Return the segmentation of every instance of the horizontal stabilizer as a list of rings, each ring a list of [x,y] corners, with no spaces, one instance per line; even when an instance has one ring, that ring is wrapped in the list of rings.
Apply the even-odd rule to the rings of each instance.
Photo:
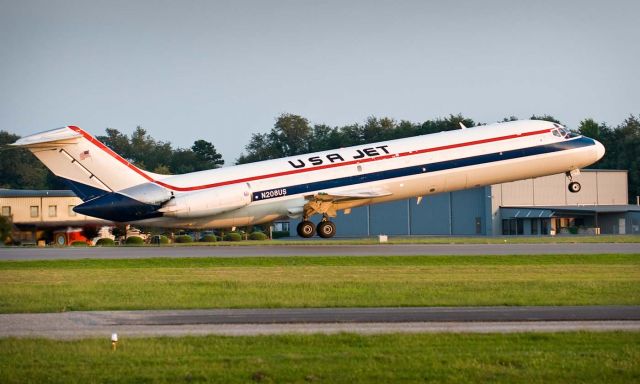
[[[81,133],[72,130],[67,127],[63,127],[42,132],[22,138],[21,138],[11,145],[15,146],[32,147],[47,143],[67,142],[74,139],[78,139],[82,137]]]

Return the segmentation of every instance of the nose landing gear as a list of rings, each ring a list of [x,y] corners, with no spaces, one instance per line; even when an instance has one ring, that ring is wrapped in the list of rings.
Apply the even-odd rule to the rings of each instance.
[[[568,190],[573,193],[576,193],[580,191],[581,190],[581,186],[580,183],[576,182],[570,182],[568,185]]]
[[[580,191],[581,189],[581,185],[579,182],[573,181],[573,175],[575,174],[579,174],[579,170],[578,172],[570,171],[571,172],[566,172],[566,175],[570,182],[568,185],[568,191],[572,193],[576,193]]]

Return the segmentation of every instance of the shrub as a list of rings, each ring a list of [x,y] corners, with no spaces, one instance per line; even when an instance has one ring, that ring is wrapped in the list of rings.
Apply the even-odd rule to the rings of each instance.
[[[11,243],[10,236],[12,228],[12,223],[10,222],[8,217],[0,216],[0,241],[1,241],[5,244],[9,244]]]
[[[153,235],[155,236],[151,237],[150,242],[152,244],[158,245],[163,244],[167,244],[169,243],[169,239],[167,236],[161,235]]]
[[[268,239],[268,236],[262,232],[258,231],[257,231],[250,234],[249,237],[250,240],[264,240]]]
[[[115,241],[109,238],[101,238],[96,242],[96,246],[115,246]]]
[[[70,246],[77,247],[86,247],[89,245],[84,241],[76,240],[71,243]]]
[[[189,243],[193,242],[193,238],[189,235],[179,235],[174,238],[175,243]]]
[[[202,242],[215,242],[217,241],[217,237],[215,235],[211,234],[208,234],[204,236],[199,240]]]
[[[131,236],[127,238],[125,242],[126,245],[135,245],[137,246],[142,245],[144,244],[144,240],[141,237],[137,236]]]
[[[235,241],[233,242],[241,241],[242,239],[242,237],[240,233],[234,232],[230,232],[226,234],[225,233],[224,240],[227,241]]]
[[[290,235],[289,231],[273,231],[272,233],[272,237],[275,239],[285,237],[289,237]]]

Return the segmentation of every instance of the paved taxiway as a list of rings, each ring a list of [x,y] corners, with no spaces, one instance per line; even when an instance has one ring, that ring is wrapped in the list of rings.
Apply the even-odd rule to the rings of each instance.
[[[280,333],[324,333],[347,332],[371,333],[410,332],[521,332],[525,331],[626,330],[640,331],[640,306],[548,306],[544,307],[417,307],[395,308],[312,308],[290,309],[239,309],[75,312],[34,314],[0,314],[0,337],[42,337],[68,339],[88,337],[106,337],[115,331],[123,336],[171,336],[212,334],[235,335],[275,334]]]
[[[37,260],[94,258],[105,259],[162,257],[243,257],[278,256],[361,256],[371,255],[378,256],[396,255],[400,256],[421,255],[496,255],[559,254],[640,253],[640,243],[570,243],[548,244],[510,244],[406,244],[388,245],[384,244],[372,245],[278,245],[256,246],[195,246],[173,247],[114,247],[70,248],[0,247],[0,260]]]

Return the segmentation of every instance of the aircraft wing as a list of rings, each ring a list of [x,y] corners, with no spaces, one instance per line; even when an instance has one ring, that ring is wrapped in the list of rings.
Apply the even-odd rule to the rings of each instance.
[[[374,188],[370,188],[368,189],[359,189],[343,191],[339,192],[325,193],[321,192],[313,195],[306,196],[306,200],[314,200],[334,202],[349,200],[369,199],[372,198],[388,196],[392,194],[392,193],[385,190]]]
[[[329,193],[321,192],[306,196],[305,197],[308,202],[302,208],[300,213],[304,213],[305,216],[309,216],[315,213],[319,213],[331,217],[335,217],[338,209],[350,209],[350,201],[361,200],[387,196],[392,195],[392,193],[386,190],[378,188],[360,188],[358,189],[338,191]],[[297,210],[296,213],[290,212],[292,214],[299,214]]]

